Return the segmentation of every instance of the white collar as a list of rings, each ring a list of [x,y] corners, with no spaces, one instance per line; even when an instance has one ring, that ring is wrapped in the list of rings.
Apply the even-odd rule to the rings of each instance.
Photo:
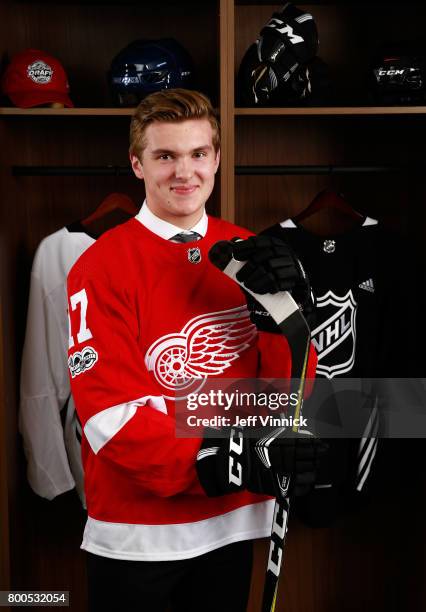
[[[208,224],[208,217],[204,209],[201,219],[191,229],[183,229],[160,218],[153,213],[145,200],[139,212],[135,217],[138,221],[148,229],[157,235],[167,240],[168,240],[178,233],[189,233],[192,231],[198,232],[202,237],[206,236]]]

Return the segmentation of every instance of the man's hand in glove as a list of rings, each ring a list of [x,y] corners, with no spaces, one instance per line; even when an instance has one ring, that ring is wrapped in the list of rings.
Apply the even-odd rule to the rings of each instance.
[[[245,240],[234,239],[232,246],[234,259],[247,262],[237,274],[237,278],[248,290],[261,294],[270,293],[274,294],[280,291],[289,291],[303,312],[306,319],[310,316],[314,308],[314,300],[309,281],[300,261],[291,248],[278,238],[271,236],[262,235],[251,237]],[[252,320],[259,330],[274,332],[278,331],[276,325],[269,315],[250,294],[246,294],[248,306]]]
[[[216,438],[205,437],[197,457],[197,471],[200,482],[208,496],[218,496],[247,489],[252,492],[277,497],[283,493],[287,495],[286,485],[290,477],[290,487],[289,494],[300,495],[308,493],[314,485],[319,458],[326,452],[327,447],[318,439],[308,433],[294,433],[289,429],[280,428],[272,429],[263,427],[255,438],[249,437],[242,427],[234,427],[226,431],[226,437]],[[208,430],[210,434],[217,436],[217,430]]]

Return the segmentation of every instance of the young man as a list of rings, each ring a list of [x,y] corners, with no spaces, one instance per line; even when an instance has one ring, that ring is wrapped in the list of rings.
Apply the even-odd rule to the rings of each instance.
[[[220,158],[218,122],[208,99],[199,93],[183,90],[169,90],[149,95],[136,109],[130,128],[130,159],[135,176],[145,182],[146,199],[137,217],[102,236],[75,264],[68,278],[70,326],[69,360],[72,391],[83,430],[82,447],[88,515],[82,546],[87,551],[90,610],[164,611],[170,602],[174,611],[216,610],[245,611],[251,574],[251,539],[269,536],[274,502],[266,485],[259,484],[257,461],[252,457],[250,476],[239,488],[231,487],[212,454],[207,461],[198,456],[202,439],[177,439],[175,432],[175,399],[201,386],[206,377],[222,375],[229,378],[284,377],[290,374],[291,357],[284,337],[270,333],[259,333],[251,322],[242,290],[209,262],[208,251],[218,240],[249,237],[249,231],[206,215],[205,204],[211,194]],[[305,446],[292,440],[274,454],[275,467],[292,474],[295,483],[310,482],[315,465],[315,443],[310,439]],[[297,276],[291,256],[283,252],[281,273],[291,290]],[[230,440],[224,439],[222,453],[226,451]],[[316,363],[312,356],[310,376]]]

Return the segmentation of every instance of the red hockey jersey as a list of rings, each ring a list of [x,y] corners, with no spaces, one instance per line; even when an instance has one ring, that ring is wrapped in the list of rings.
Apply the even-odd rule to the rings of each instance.
[[[237,236],[248,237],[248,231],[210,216],[206,236],[195,243],[179,244],[162,239],[135,219],[108,232],[83,254],[71,270],[68,279],[70,326],[69,364],[72,390],[83,431],[82,447],[88,515],[82,548],[99,555],[132,560],[157,560],[190,558],[235,541],[269,536],[273,506],[272,500],[246,492],[208,499],[198,481],[194,464],[201,440],[176,438],[173,397],[184,394],[197,375],[197,383],[208,375],[231,378],[288,377],[292,368],[288,344],[282,336],[258,333],[250,321],[241,290],[208,261],[208,251],[216,241]],[[216,330],[223,330],[225,349],[218,349]],[[316,358],[312,355],[309,375],[313,377]]]

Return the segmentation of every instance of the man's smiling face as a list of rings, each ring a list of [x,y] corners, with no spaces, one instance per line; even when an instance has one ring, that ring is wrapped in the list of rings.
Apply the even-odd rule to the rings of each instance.
[[[191,119],[180,122],[154,122],[147,127],[144,138],[146,144],[140,161],[135,155],[131,155],[132,167],[137,177],[144,180],[145,184],[147,204],[152,212],[164,220],[184,228],[193,226],[201,218],[206,203],[214,187],[215,175],[219,165],[220,153],[215,151],[213,144],[213,131],[208,119]]]

